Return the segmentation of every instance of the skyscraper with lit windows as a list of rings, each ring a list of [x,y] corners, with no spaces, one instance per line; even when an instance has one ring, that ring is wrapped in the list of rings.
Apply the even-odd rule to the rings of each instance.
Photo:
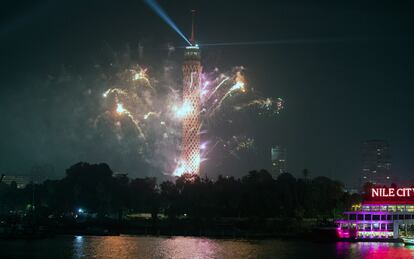
[[[271,148],[271,150],[272,173],[274,177],[276,177],[281,174],[287,172],[287,153],[286,148],[280,145],[277,145]]]
[[[361,178],[361,188],[365,183],[369,182],[376,185],[387,185],[391,184],[392,179],[391,170],[391,161],[390,148],[388,142],[384,140],[367,140],[362,143],[361,148],[362,159]]]

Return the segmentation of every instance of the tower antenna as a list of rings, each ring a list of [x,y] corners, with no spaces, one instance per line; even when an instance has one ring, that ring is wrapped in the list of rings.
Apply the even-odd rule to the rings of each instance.
[[[192,19],[192,28],[190,42],[193,46],[195,43],[195,18],[196,10],[192,9],[191,11]]]

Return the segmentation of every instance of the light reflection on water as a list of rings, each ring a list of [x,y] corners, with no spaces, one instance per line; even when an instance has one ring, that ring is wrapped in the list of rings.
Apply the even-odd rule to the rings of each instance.
[[[392,243],[350,243],[346,242],[328,243],[319,243],[306,241],[290,240],[224,240],[204,238],[184,237],[154,237],[132,236],[73,236],[67,236],[48,239],[27,241],[21,240],[0,241],[0,258],[7,258],[161,258],[279,258],[356,258],[372,259],[383,258],[414,258],[414,247],[406,247],[402,244]]]
[[[402,258],[414,258],[414,247],[410,246],[406,246],[401,243],[389,243],[367,242],[350,243],[346,242],[337,242],[336,245],[336,249],[339,255],[345,258],[357,258],[372,259],[395,258],[393,259]]]

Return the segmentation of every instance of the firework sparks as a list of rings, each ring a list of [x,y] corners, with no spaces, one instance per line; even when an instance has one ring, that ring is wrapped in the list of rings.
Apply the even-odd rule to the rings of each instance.
[[[246,92],[245,86],[245,82],[246,82],[245,78],[241,73],[240,71],[237,71],[235,80],[236,82],[236,84],[235,84],[231,87],[229,91],[230,93],[234,91],[240,90],[242,92]]]
[[[116,111],[118,114],[122,114],[125,113],[125,110],[122,104],[123,103],[118,103],[117,106]]]
[[[284,109],[284,103],[283,99],[279,98],[275,99],[269,98],[258,98],[251,101],[246,104],[238,105],[234,106],[235,111],[239,111],[243,109],[251,107],[256,108],[259,110],[259,115],[266,114],[266,113],[271,114],[271,115],[276,114],[276,115],[280,113],[280,111]]]
[[[176,118],[181,119],[182,119],[188,116],[194,109],[194,108],[190,102],[184,102],[181,107],[173,106],[173,111],[174,113]]]
[[[182,86],[169,84],[174,80],[168,78],[162,79],[149,77],[148,70],[138,66],[116,73],[120,76],[118,81],[112,83],[118,87],[109,88],[102,93],[103,105],[108,108],[96,118],[95,123],[96,128],[105,125],[116,127],[115,136],[118,141],[124,141],[128,139],[124,132],[129,125],[133,125],[137,133],[137,140],[140,144],[139,153],[149,164],[159,166],[161,160],[165,160],[161,170],[167,175],[179,176],[188,171],[192,166],[178,158],[180,151],[179,144],[181,136],[181,122],[195,109],[190,102],[182,102],[182,94],[178,89]],[[202,104],[201,115],[202,122],[199,131],[203,141],[200,146],[201,155],[190,159],[199,165],[215,153],[226,152],[237,159],[240,152],[250,152],[254,148],[255,139],[243,135],[235,135],[228,138],[215,136],[211,133],[217,132],[216,124],[222,126],[221,122],[232,123],[234,114],[229,113],[251,108],[258,111],[259,115],[265,113],[278,114],[284,107],[284,101],[279,98],[275,99],[257,96],[255,92],[247,88],[248,86],[243,67],[237,67],[229,72],[221,72],[216,68],[212,72],[203,74],[201,85],[200,96]],[[115,123],[99,123],[107,120],[113,120]],[[192,74],[190,79],[194,80]]]
[[[159,113],[153,112],[147,112],[149,113],[145,114],[143,118],[145,119],[143,120],[147,120],[149,117],[154,116],[159,116]],[[160,124],[162,125],[162,121]]]
[[[209,98],[214,95],[219,88],[228,80],[230,79],[229,77],[225,77],[215,88],[210,95]]]
[[[231,155],[238,159],[240,159],[241,158],[237,155],[242,151],[248,151],[253,149],[254,147],[255,140],[253,138],[245,136],[246,135],[241,135],[237,136],[233,136],[229,139],[227,140],[223,140],[221,139],[220,141],[222,144],[223,149],[225,150]]]

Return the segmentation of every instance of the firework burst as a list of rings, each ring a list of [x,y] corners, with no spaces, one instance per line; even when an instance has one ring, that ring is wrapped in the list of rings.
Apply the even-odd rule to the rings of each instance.
[[[121,70],[112,84],[117,85],[102,92],[102,104],[105,110],[95,119],[95,127],[99,128],[103,125],[113,125],[117,130],[115,131],[119,140],[124,140],[123,133],[126,129],[132,126],[135,130],[139,148],[138,154],[149,164],[160,170],[166,175],[181,175],[187,166],[180,158],[181,121],[192,112],[193,108],[190,103],[182,102],[180,87],[176,80],[160,77],[156,79],[148,69],[138,66]],[[202,75],[200,97],[202,108],[200,112],[202,122],[199,130],[202,141],[200,145],[201,156],[194,159],[200,163],[207,160],[212,152],[225,152],[237,159],[240,152],[248,152],[254,149],[255,140],[251,137],[236,132],[228,137],[214,136],[212,133],[217,131],[216,126],[221,120],[231,124],[235,113],[251,109],[255,111],[260,115],[265,114],[277,115],[284,107],[283,99],[258,96],[249,86],[246,76],[246,71],[244,67],[236,67],[228,72],[220,72],[218,68]],[[170,72],[171,66],[163,69]],[[114,123],[101,123],[105,121]]]

